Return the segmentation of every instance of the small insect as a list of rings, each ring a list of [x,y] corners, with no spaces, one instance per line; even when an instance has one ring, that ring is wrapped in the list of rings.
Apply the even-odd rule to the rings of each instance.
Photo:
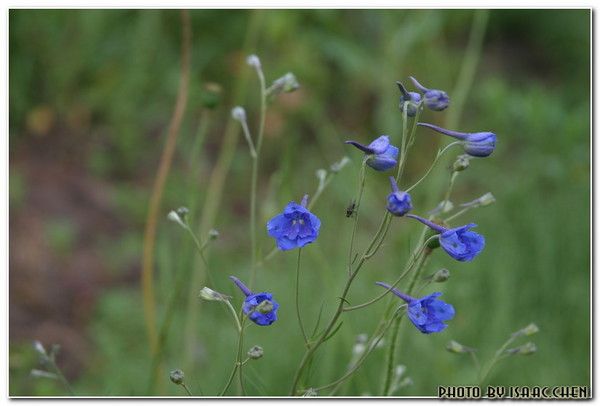
[[[354,200],[352,200],[350,204],[347,206],[346,211],[346,217],[349,218],[354,216],[355,215],[356,207],[356,201]]]

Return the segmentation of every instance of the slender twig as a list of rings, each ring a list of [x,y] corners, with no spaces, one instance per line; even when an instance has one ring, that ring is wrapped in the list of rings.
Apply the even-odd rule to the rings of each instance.
[[[144,236],[142,266],[142,276],[143,304],[146,327],[152,354],[157,351],[158,338],[156,328],[155,302],[153,280],[153,256],[156,237],[157,219],[159,215],[164,187],[171,165],[177,138],[187,103],[189,82],[191,43],[191,27],[189,14],[187,10],[181,10],[182,35],[180,79],[178,93],[174,110],[169,127],[165,145],[162,153],[149,204]]]

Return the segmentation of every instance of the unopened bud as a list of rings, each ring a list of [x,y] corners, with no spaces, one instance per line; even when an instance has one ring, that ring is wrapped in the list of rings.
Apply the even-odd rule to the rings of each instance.
[[[537,352],[537,347],[533,342],[529,342],[518,348],[520,349],[519,350],[518,354],[521,355],[529,355],[534,353]]]
[[[513,355],[530,355],[536,352],[537,352],[537,348],[535,344],[533,342],[529,342],[521,346],[511,349],[506,350],[506,353]]]
[[[58,376],[54,373],[36,369],[32,369],[30,372],[30,376],[34,378],[43,378],[54,379],[58,379]]]
[[[208,235],[210,240],[216,240],[219,236],[219,231],[215,229],[211,229],[210,231],[209,229]]]
[[[479,205],[483,207],[483,206],[487,206],[492,204],[495,203],[496,200],[492,193],[490,193],[488,192],[479,198]]]
[[[256,69],[260,69],[261,68],[261,64],[260,60],[258,56],[254,54],[247,56],[246,62],[248,65]]]
[[[475,352],[475,349],[468,347],[465,346],[461,344],[456,341],[452,340],[446,345],[446,350],[453,353],[466,353]]]
[[[463,155],[459,155],[453,165],[453,171],[458,172],[462,171],[468,168],[470,164],[470,160],[471,158],[470,156],[466,154],[461,154]]]
[[[199,293],[199,297],[205,300],[210,301],[217,301],[224,302],[228,301],[229,297],[225,295],[215,291],[207,287],[203,287]]]
[[[184,383],[184,374],[182,370],[178,369],[177,369],[170,372],[170,379],[174,384],[181,385]]]
[[[266,92],[269,97],[274,97],[282,93],[290,93],[298,89],[300,86],[294,74],[290,72],[274,81],[272,85],[268,88]]]
[[[264,353],[263,348],[259,346],[255,345],[247,352],[248,357],[251,359],[258,359],[262,357]]]
[[[395,377],[399,378],[404,374],[406,370],[406,366],[404,365],[397,365],[394,371],[394,373]]]
[[[530,336],[539,332],[539,329],[537,325],[533,323],[530,324],[517,332],[518,334],[519,335]]]
[[[205,84],[200,95],[201,101],[202,106],[208,109],[212,109],[216,108],[221,101],[222,97],[222,89],[220,85],[216,83],[209,82]]]
[[[312,388],[310,388],[301,396],[306,397],[316,397],[318,394],[316,390]]]
[[[450,271],[444,268],[439,270],[433,275],[432,280],[434,282],[441,283],[445,282],[449,279],[450,275]]]
[[[235,106],[231,111],[231,115],[234,120],[241,122],[245,122],[246,120],[246,113],[244,108],[240,106]]]
[[[33,346],[36,352],[43,356],[47,356],[46,350],[45,349],[41,342],[37,340],[36,339],[33,343]]]
[[[330,170],[335,173],[337,173],[350,162],[350,158],[346,156],[344,156],[340,161],[336,162],[330,166]]]
[[[274,307],[272,302],[269,300],[264,300],[255,307],[255,311],[256,311],[263,314],[268,314],[272,312]]]
[[[186,217],[189,211],[186,207],[181,207],[176,210],[172,210],[168,215],[167,217],[169,220],[179,224],[180,225],[185,228],[187,228],[187,226],[185,222],[186,221]]]

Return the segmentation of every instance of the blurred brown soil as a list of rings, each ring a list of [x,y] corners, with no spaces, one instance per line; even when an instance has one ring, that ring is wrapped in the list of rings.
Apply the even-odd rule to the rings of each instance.
[[[93,315],[95,303],[101,291],[111,285],[137,282],[139,270],[136,262],[124,269],[114,273],[100,249],[99,242],[119,238],[128,225],[126,219],[119,218],[117,208],[112,197],[113,191],[110,184],[90,175],[86,168],[87,150],[93,147],[85,133],[70,131],[66,128],[58,128],[46,111],[37,112],[38,116],[47,121],[41,123],[33,117],[35,125],[29,127],[29,132],[18,139],[11,138],[10,153],[10,173],[18,173],[25,183],[25,192],[18,204],[11,204],[9,218],[9,328],[10,344],[40,340],[47,348],[56,343],[61,346],[59,363],[68,377],[74,377],[84,368],[92,341],[86,335],[86,327]],[[67,223],[72,235],[67,250],[57,250],[48,237],[47,226],[48,222],[56,224]]]

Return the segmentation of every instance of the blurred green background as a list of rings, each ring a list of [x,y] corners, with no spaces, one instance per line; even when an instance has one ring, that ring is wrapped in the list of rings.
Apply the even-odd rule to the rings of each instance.
[[[177,92],[180,64],[181,20],[177,10],[87,10],[13,10],[9,11],[10,223],[10,395],[63,395],[66,391],[56,381],[31,378],[30,369],[40,367],[30,342],[61,345],[58,362],[78,395],[183,395],[182,390],[168,381],[168,370],[182,367],[191,391],[215,395],[223,386],[235,356],[236,337],[225,307],[197,299],[203,269],[188,235],[165,217],[170,209],[188,205],[192,223],[198,225],[211,174],[220,151],[231,107],[245,105],[252,130],[258,125],[258,83],[243,58],[251,51],[260,55],[268,83],[291,70],[302,85],[299,91],[279,97],[268,112],[259,186],[259,242],[264,254],[274,246],[262,226],[288,202],[316,189],[315,171],[349,155],[353,160],[327,188],[314,210],[323,223],[319,240],[303,251],[302,297],[304,317],[311,327],[323,302],[325,316],[333,313],[343,282],[352,222],[345,217],[345,209],[354,194],[361,154],[341,142],[347,138],[367,142],[384,133],[398,143],[402,125],[395,82],[414,74],[424,85],[446,90],[454,102],[457,92],[468,90],[463,110],[453,104],[443,113],[425,112],[422,120],[464,131],[492,130],[498,135],[498,148],[490,158],[475,160],[459,178],[452,200],[458,204],[492,191],[498,203],[466,214],[459,222],[476,222],[488,245],[472,263],[459,263],[436,251],[424,274],[446,267],[453,273],[447,284],[427,287],[427,291],[441,290],[458,314],[443,333],[425,336],[405,322],[399,339],[399,359],[414,382],[397,395],[436,395],[437,385],[474,385],[476,372],[468,357],[449,353],[443,348],[451,338],[476,349],[484,362],[511,333],[534,321],[541,329],[533,338],[539,352],[529,357],[515,356],[501,362],[488,378],[493,385],[590,385],[590,10],[192,10],[191,78],[188,104],[166,188],[158,224],[155,278],[158,323],[162,322],[177,277],[190,282],[178,298],[157,385],[147,392],[150,359],[140,291],[142,239],[150,194]],[[281,305],[278,322],[269,328],[250,327],[245,346],[262,345],[266,356],[247,366],[249,394],[285,395],[304,349],[295,319],[292,293],[296,254],[280,253],[260,271],[256,287],[274,292]],[[250,160],[244,140],[239,138],[214,225],[221,235],[208,249],[215,289],[233,296],[236,307],[242,299],[226,277],[234,274],[246,280],[250,261],[248,226]],[[374,280],[393,281],[401,270],[419,228],[415,222],[395,220],[381,252],[369,262],[356,281],[348,299],[355,305],[381,292]],[[309,382],[316,386],[335,380],[347,368],[356,334],[371,332],[386,304],[381,303],[346,315],[339,333],[319,351]],[[377,229],[388,187],[386,175],[369,171],[358,240],[363,246]],[[379,348],[339,393],[347,395],[379,394],[386,350]],[[437,147],[449,141],[430,131],[420,130],[408,161],[404,187],[416,181],[431,162]],[[454,151],[412,195],[416,213],[426,214],[442,197]],[[468,52],[469,34],[476,18],[485,30],[482,46]],[[464,64],[473,63],[474,73],[466,76],[468,87],[458,84]]]

